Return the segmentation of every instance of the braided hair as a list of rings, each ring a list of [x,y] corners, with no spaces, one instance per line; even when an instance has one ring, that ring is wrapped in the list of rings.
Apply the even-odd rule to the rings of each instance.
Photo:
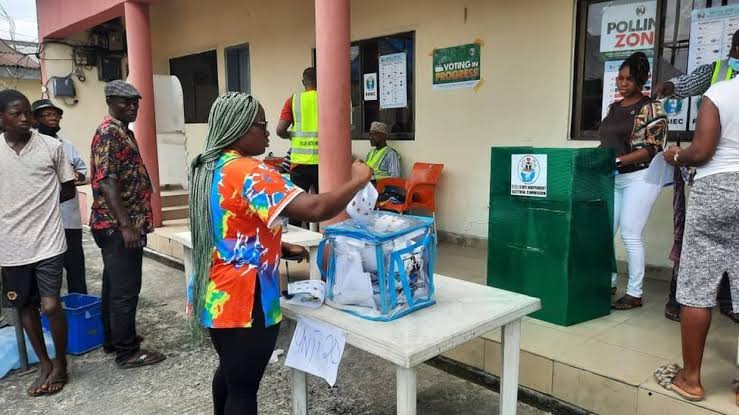
[[[244,135],[253,124],[260,106],[259,102],[251,95],[239,92],[229,92],[216,99],[209,112],[207,135],[203,152],[196,157],[191,164],[190,173],[190,224],[193,248],[193,275],[189,276],[191,307],[189,311],[189,323],[195,334],[200,332],[200,318],[205,302],[205,295],[210,279],[210,271],[214,249],[214,240],[210,193],[213,185],[214,171],[218,168],[217,163],[223,151]]]
[[[621,64],[620,69],[629,68],[630,75],[641,89],[648,81],[650,77],[650,65],[647,56],[642,52],[636,52],[631,55]]]

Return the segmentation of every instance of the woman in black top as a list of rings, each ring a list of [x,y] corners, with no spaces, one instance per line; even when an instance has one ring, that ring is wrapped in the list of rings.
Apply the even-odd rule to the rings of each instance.
[[[668,122],[661,103],[643,95],[642,91],[650,76],[650,65],[646,56],[640,51],[628,57],[621,65],[617,79],[617,87],[622,99],[611,104],[606,117],[601,123],[600,132],[601,146],[614,149],[616,154],[615,165],[618,173],[615,179],[614,216],[614,233],[619,230],[626,249],[628,259],[629,279],[626,294],[613,304],[615,309],[624,310],[642,306],[642,288],[646,262],[642,235],[652,208],[661,188],[659,184],[646,181],[647,169],[655,155],[663,150],[666,139]],[[615,295],[617,276],[614,272],[612,279],[612,291]]]

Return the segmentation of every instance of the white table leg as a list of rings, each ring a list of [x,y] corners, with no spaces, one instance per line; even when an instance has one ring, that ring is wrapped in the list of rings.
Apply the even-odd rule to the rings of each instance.
[[[499,415],[515,415],[517,408],[517,400],[519,371],[520,349],[521,325],[521,320],[519,319],[509,323],[502,328],[502,371],[500,391],[500,404]]]
[[[310,260],[309,269],[310,280],[320,280],[321,276],[320,272],[318,268],[317,261],[318,247],[309,247]]]
[[[416,368],[404,368],[399,366],[396,368],[397,396],[397,415],[416,415]]]
[[[307,398],[306,377],[306,373],[291,367],[292,400],[292,415],[307,415]]]

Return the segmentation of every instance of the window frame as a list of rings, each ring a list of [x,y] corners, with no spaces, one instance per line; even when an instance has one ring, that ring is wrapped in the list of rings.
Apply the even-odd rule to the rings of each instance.
[[[247,87],[245,92],[242,84],[241,87],[237,92],[251,93],[251,59],[249,42],[230,46],[224,48],[223,57],[224,55],[224,66],[226,81],[225,85],[227,91],[232,91],[230,84],[232,80],[229,74],[229,52],[242,50],[245,50],[246,58],[246,79]],[[241,77],[238,82],[241,84]]]
[[[183,96],[183,105],[187,106],[187,100],[185,96],[185,85],[182,84],[182,79],[174,73],[172,68],[173,62],[179,60],[199,55],[211,54],[215,59],[215,70],[214,74],[215,78],[216,93],[214,99],[215,100],[220,93],[220,88],[219,83],[220,77],[218,61],[218,48],[213,48],[171,57],[168,60],[168,68],[170,76],[176,76],[181,85]],[[194,104],[196,108],[195,113],[195,120],[188,119],[188,114],[186,109],[185,112],[185,124],[202,124],[207,123],[207,120],[209,111],[204,112],[205,118],[198,118],[197,107],[198,103],[197,94],[194,97]],[[212,102],[207,106],[209,110]]]

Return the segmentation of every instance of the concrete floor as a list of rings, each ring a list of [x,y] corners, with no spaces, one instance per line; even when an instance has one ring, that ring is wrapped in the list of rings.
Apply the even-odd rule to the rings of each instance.
[[[32,398],[26,396],[25,388],[34,378],[11,375],[0,381],[0,414],[211,414],[210,381],[217,359],[210,344],[194,345],[186,328],[184,314],[184,277],[182,272],[145,258],[144,263],[144,283],[139,309],[138,326],[140,334],[145,337],[144,347],[153,348],[165,353],[169,358],[159,366],[123,371],[117,369],[112,360],[99,349],[80,357],[70,357],[70,382],[62,393],[50,397]],[[323,380],[309,378],[309,414],[395,414],[395,371],[388,362],[347,346],[340,370],[337,386],[331,389]],[[418,413],[435,415],[464,414],[497,414],[498,395],[482,386],[470,383],[427,365],[421,365],[418,375]],[[270,365],[263,380],[259,396],[261,414],[290,414],[289,370],[283,366],[284,355],[278,364]],[[87,256],[88,284],[92,293],[100,293],[101,273],[100,253],[86,234],[85,245]],[[277,346],[286,350],[290,340],[291,328],[284,324]],[[519,404],[519,414],[530,415],[546,413],[524,404]]]

